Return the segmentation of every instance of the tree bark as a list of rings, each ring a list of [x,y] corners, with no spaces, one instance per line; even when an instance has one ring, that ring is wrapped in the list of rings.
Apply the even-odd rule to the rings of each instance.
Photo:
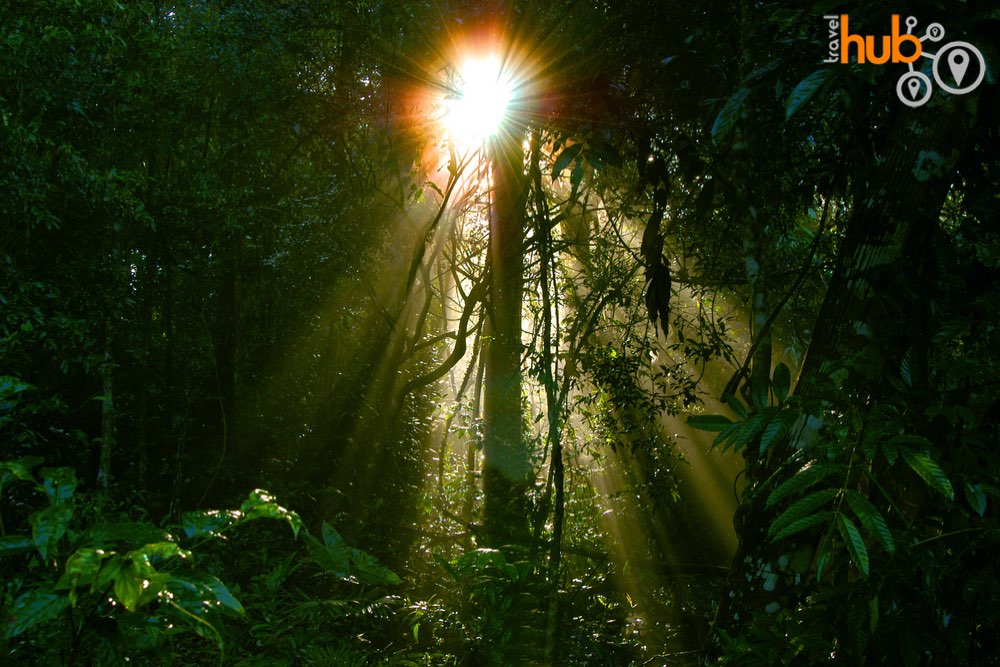
[[[521,398],[521,313],[523,296],[525,200],[524,158],[518,135],[496,139],[490,147],[494,185],[489,219],[490,231],[488,254],[490,277],[488,318],[489,330],[484,345],[485,378],[484,397],[484,530],[487,543],[495,547],[522,541],[528,534],[528,492],[532,477],[530,456],[525,439]]]

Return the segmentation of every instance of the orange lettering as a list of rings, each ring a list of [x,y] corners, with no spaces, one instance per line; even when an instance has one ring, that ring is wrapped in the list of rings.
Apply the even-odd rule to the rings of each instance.
[[[853,35],[849,33],[849,18],[846,14],[841,16],[841,51],[840,62],[843,64],[848,64],[850,47],[852,44],[856,45],[858,54],[858,62],[862,64],[865,63],[865,43],[863,38],[858,35]]]

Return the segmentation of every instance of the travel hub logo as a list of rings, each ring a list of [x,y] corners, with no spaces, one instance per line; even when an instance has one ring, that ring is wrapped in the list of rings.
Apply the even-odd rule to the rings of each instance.
[[[829,38],[827,63],[849,64],[853,55],[858,64],[906,63],[908,70],[897,82],[896,91],[899,98],[905,105],[916,108],[925,105],[932,95],[935,82],[943,91],[957,95],[966,94],[976,89],[984,79],[986,68],[984,57],[977,47],[966,41],[954,41],[943,44],[934,54],[925,49],[925,42],[938,43],[945,37],[945,28],[939,23],[930,23],[920,38],[913,33],[919,21],[911,16],[905,19],[906,33],[900,33],[900,15],[891,15],[890,34],[878,38],[871,35],[864,36],[850,33],[849,15],[826,15],[822,18],[827,21]],[[914,64],[921,58],[930,59],[929,65],[917,70]]]

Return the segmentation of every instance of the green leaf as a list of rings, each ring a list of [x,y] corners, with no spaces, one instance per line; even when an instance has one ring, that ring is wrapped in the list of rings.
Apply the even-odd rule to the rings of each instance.
[[[554,161],[552,169],[552,179],[558,178],[563,170],[575,159],[579,156],[583,148],[583,143],[576,143],[564,149]]]
[[[772,389],[776,397],[780,403],[784,402],[788,396],[790,389],[790,384],[791,380],[789,367],[783,363],[778,363],[774,370],[772,380]]]
[[[783,409],[769,422],[765,428],[761,438],[759,450],[761,454],[765,453],[773,443],[785,436],[800,416],[797,412],[787,409]]]
[[[900,376],[907,386],[913,387],[912,370],[912,357],[913,349],[911,348],[905,352],[901,361]]]
[[[987,506],[987,496],[981,484],[977,484],[973,485],[968,482],[964,482],[963,487],[966,500],[972,509],[980,516],[984,516]]]
[[[718,432],[734,424],[732,420],[720,415],[694,415],[687,418],[687,424],[692,427],[699,430],[711,432]]]
[[[828,538],[823,541],[820,553],[817,557],[816,561],[817,577],[817,581],[820,581],[828,563],[832,555],[831,540]]]
[[[85,543],[98,547],[122,544],[133,546],[168,541],[172,539],[167,532],[151,524],[143,522],[117,522],[115,523],[102,523],[88,530],[82,539]]]
[[[237,523],[243,516],[241,512],[234,510],[203,510],[184,513],[182,520],[182,528],[188,538],[204,536],[218,536],[221,532]]]
[[[139,572],[133,563],[129,563],[122,567],[114,583],[114,595],[118,602],[124,606],[127,610],[133,612],[137,610],[139,599],[142,593],[142,583],[144,579],[143,575]]]
[[[10,482],[15,480],[35,482],[35,478],[29,470],[41,463],[42,459],[38,457],[26,457],[17,460],[0,462],[0,490]]]
[[[711,135],[714,143],[719,144],[729,136],[742,112],[743,107],[750,94],[750,89],[745,87],[739,90],[726,101],[722,107],[711,129]]]
[[[268,492],[262,489],[256,489],[249,494],[247,501],[243,502],[240,509],[244,514],[244,521],[250,521],[262,518],[266,518],[286,521],[293,530],[293,534],[297,537],[302,525],[302,521],[298,514],[283,507],[274,502],[274,497]]]
[[[737,428],[732,431],[731,436],[732,446],[735,451],[740,451],[745,447],[752,443],[763,430],[770,413],[766,411],[762,411],[754,414],[740,424]]]
[[[158,561],[167,560],[176,557],[183,559],[191,556],[191,552],[172,542],[157,542],[142,546],[141,548],[132,551],[126,556],[137,563],[143,563],[148,564],[153,561]]]
[[[775,488],[768,496],[765,507],[769,509],[784,498],[801,492],[829,476],[841,468],[838,466],[820,463],[810,463],[803,467],[798,472]]]
[[[33,513],[29,518],[32,529],[33,540],[43,560],[48,559],[49,555],[55,550],[62,537],[65,533],[73,514],[72,508],[67,504],[49,506],[42,510]]]
[[[901,450],[903,458],[912,470],[918,474],[926,483],[950,500],[954,501],[954,491],[950,481],[943,471],[928,453],[918,452],[905,448]]]
[[[15,377],[7,375],[0,375],[0,400],[5,400],[15,395],[23,392],[32,388],[32,385],[26,383]]]
[[[43,468],[40,472],[43,478],[42,486],[52,505],[58,505],[64,503],[71,498],[77,485],[76,473],[72,468],[63,467],[59,468]]]
[[[818,525],[822,524],[830,520],[834,513],[831,511],[824,511],[801,518],[791,522],[775,534],[771,540],[775,542]]]
[[[111,555],[101,549],[89,548],[81,548],[68,557],[65,567],[65,573],[72,587],[88,585],[94,581],[98,574],[104,559]]]
[[[869,561],[867,549],[860,533],[854,523],[843,514],[837,514],[837,524],[841,535],[853,563],[863,576],[867,577],[869,573]]]
[[[7,620],[4,635],[7,639],[17,636],[30,629],[36,625],[54,618],[69,605],[69,600],[66,596],[47,591],[29,591],[18,597],[7,612]]]
[[[402,583],[400,578],[393,571],[386,567],[373,556],[359,549],[352,549],[351,559],[357,578],[363,583],[375,585],[398,585]]]
[[[832,488],[817,491],[795,502],[772,522],[768,532],[772,536],[779,533],[794,521],[811,514],[820,507],[830,501],[838,495],[840,489]]]
[[[746,408],[742,402],[734,395],[730,395],[726,397],[726,403],[735,414],[742,419],[746,419],[748,415]]]
[[[220,580],[210,575],[185,573],[184,576],[170,575],[166,585],[167,590],[183,598],[189,603],[193,602],[198,603],[195,608],[202,608],[208,611],[228,611],[242,615],[247,612],[240,603]],[[190,608],[190,604],[186,604],[185,608]]]
[[[890,555],[895,549],[892,534],[883,515],[868,499],[855,490],[847,490],[846,499],[852,510],[868,533],[874,535]]]
[[[0,558],[15,555],[29,551],[35,547],[35,543],[31,537],[20,535],[9,535],[0,538]]]
[[[786,104],[786,119],[789,119],[819,91],[833,73],[833,68],[825,67],[812,73],[796,85],[788,97]]]
[[[362,583],[376,585],[397,585],[402,582],[397,575],[378,561],[378,559],[364,551],[348,545],[336,530],[324,522],[322,529],[324,542],[320,542],[306,533],[305,537],[310,554],[314,561],[324,569],[342,579],[355,579]]]

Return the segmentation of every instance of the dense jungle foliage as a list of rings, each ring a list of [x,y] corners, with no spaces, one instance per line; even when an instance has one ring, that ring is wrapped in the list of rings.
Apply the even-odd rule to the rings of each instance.
[[[0,662],[29,665],[988,665],[1000,663],[1000,528],[1000,289],[999,9],[991,2],[836,3],[805,0],[697,4],[672,0],[6,0],[0,16]],[[918,36],[937,22],[946,35],[913,65],[829,62],[833,17],[849,16],[851,34],[890,35],[893,14],[914,18]],[[453,112],[476,82],[462,61],[492,55],[511,96],[472,116],[506,110],[494,133],[462,138]],[[906,103],[906,73],[927,104]]]

